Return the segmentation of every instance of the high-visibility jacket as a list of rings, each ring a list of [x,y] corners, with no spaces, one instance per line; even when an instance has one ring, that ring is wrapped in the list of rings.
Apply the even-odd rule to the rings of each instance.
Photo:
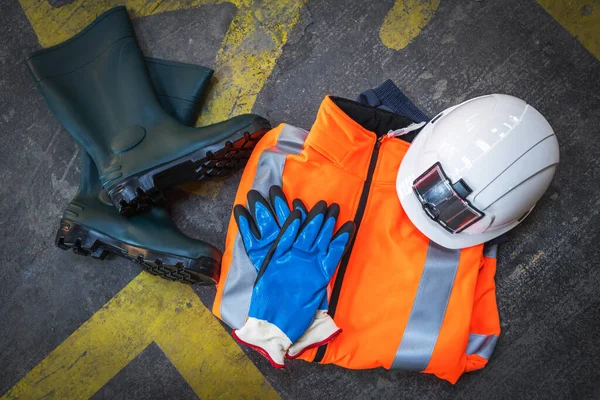
[[[299,198],[310,208],[319,200],[338,203],[341,209],[338,224],[351,219],[356,222],[357,231],[348,253],[344,256],[329,287],[330,314],[343,332],[329,344],[304,352],[301,359],[336,364],[346,368],[359,369],[379,367],[415,370],[433,374],[454,383],[462,374],[485,366],[495,346],[500,330],[495,294],[495,247],[480,245],[460,250],[449,250],[430,241],[418,231],[405,214],[396,193],[395,183],[399,166],[409,146],[407,141],[385,135],[388,131],[407,126],[412,121],[388,112],[343,99],[325,97],[310,133],[285,123],[272,130],[259,142],[245,169],[235,200],[236,204],[245,204],[247,192],[254,188],[266,195],[271,185],[281,185],[289,200]],[[233,328],[240,328],[246,319],[256,272],[246,255],[235,221],[231,218],[213,312]]]

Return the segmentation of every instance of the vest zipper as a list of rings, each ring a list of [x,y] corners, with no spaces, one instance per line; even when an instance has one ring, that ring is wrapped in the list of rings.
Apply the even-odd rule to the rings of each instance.
[[[378,158],[380,146],[382,141],[378,138],[375,142],[375,145],[371,157],[365,182],[363,186],[362,192],[354,219],[355,227],[355,233],[340,263],[332,291],[331,297],[329,303],[329,308],[328,313],[333,318],[336,310],[342,286],[343,280],[359,228],[364,215],[366,205],[370,191],[373,176],[376,166]],[[327,343],[319,347],[312,362],[320,362],[324,357],[327,347]]]

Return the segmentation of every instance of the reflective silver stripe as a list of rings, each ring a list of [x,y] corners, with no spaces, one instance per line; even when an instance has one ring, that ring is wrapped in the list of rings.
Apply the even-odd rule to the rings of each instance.
[[[490,245],[486,243],[484,246],[483,252],[484,256],[488,258],[492,258],[496,259],[497,257],[497,244]]]
[[[241,237],[236,232],[232,254],[232,260],[224,287],[220,311],[224,322],[228,324],[231,328],[238,329],[244,325],[248,312],[254,283],[257,273],[246,254]],[[282,185],[282,176],[286,158],[290,154],[299,154],[303,149],[308,132],[302,129],[289,125],[285,125],[280,134],[276,145],[264,150],[260,156],[252,187],[268,198],[268,191],[272,185]]]
[[[496,345],[498,339],[498,335],[489,335],[475,334],[471,333],[469,336],[466,354],[469,355],[476,354],[488,360],[489,360],[492,353]]]
[[[423,271],[410,315],[401,341],[391,368],[396,368],[422,371],[427,367],[434,349],[439,334],[453,286],[460,256],[460,250],[452,250],[444,248],[433,242],[430,242]]]

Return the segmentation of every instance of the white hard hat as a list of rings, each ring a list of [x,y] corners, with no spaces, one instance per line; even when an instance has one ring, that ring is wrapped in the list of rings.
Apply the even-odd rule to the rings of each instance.
[[[493,239],[513,228],[526,217],[550,185],[559,161],[559,152],[557,139],[547,120],[536,110],[522,100],[508,95],[494,94],[472,99],[444,111],[431,120],[415,138],[402,161],[396,182],[397,192],[404,210],[413,224],[429,239],[447,248],[456,249],[473,246]]]

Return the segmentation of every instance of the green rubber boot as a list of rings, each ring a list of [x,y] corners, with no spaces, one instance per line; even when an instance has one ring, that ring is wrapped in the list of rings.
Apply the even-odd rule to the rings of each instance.
[[[200,128],[184,127],[162,108],[152,86],[146,67],[125,8],[117,7],[103,14],[75,37],[61,44],[35,53],[28,60],[28,65],[38,86],[58,120],[92,158],[98,169],[101,183],[113,204],[126,216],[150,208],[154,202],[153,197],[163,189],[191,180],[199,180],[213,176],[224,176],[244,165],[256,143],[270,127],[268,121],[261,117],[250,114],[238,116],[223,122]]]
[[[109,254],[121,256],[140,264],[147,272],[169,279],[191,284],[214,284],[218,278],[220,269],[221,252],[211,245],[203,241],[191,239],[179,231],[164,209],[154,208],[148,212],[125,219],[110,202],[101,186],[96,167],[88,154],[84,150],[81,155],[80,184],[78,192],[64,212],[55,242],[58,247],[66,250],[71,249],[78,254],[103,259]],[[213,71],[203,67],[150,58],[146,58],[146,65],[161,106],[179,121],[187,125],[193,124]]]

